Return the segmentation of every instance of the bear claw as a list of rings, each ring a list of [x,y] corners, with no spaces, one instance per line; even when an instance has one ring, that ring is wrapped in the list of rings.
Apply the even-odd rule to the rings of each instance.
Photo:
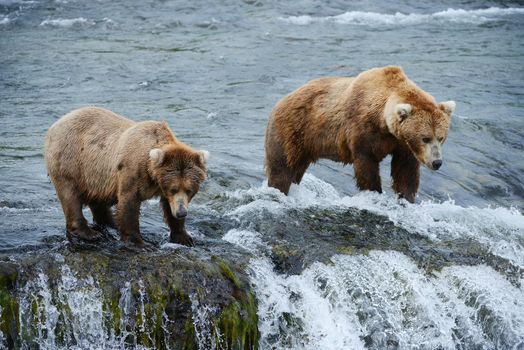
[[[139,242],[131,242],[127,241],[129,242],[124,242],[124,244],[125,248],[131,251],[136,252],[141,252],[143,251],[148,252],[152,252],[156,250],[156,247],[152,244],[148,242],[143,241]]]
[[[171,237],[170,238],[170,243],[174,243],[184,245],[190,247],[194,247],[195,245],[194,241],[190,235],[186,234],[179,234]]]
[[[85,241],[91,242],[96,241],[102,238],[103,236],[101,233],[96,231],[89,228],[86,230],[79,230],[71,231],[67,230],[67,235],[69,239],[74,238],[78,238]]]

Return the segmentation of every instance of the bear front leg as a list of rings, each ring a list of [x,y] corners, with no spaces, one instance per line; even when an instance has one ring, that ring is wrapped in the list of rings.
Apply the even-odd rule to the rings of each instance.
[[[132,243],[141,248],[146,246],[141,236],[139,228],[140,202],[136,193],[123,192],[118,194],[117,215],[117,222],[121,240],[126,243]]]
[[[393,181],[393,190],[398,194],[400,198],[404,198],[411,203],[415,202],[416,195],[419,186],[420,170],[420,165],[416,158],[408,151],[400,151],[393,154],[391,166],[391,174]]]
[[[353,165],[355,177],[357,182],[357,187],[361,190],[368,190],[377,192],[382,193],[381,184],[381,179],[379,173],[379,162],[366,155],[360,154],[355,156]]]
[[[187,232],[185,228],[185,218],[178,219],[173,216],[171,210],[168,200],[162,196],[160,200],[163,211],[165,221],[170,229],[170,242],[184,245],[189,246],[194,246],[194,242],[191,236]]]

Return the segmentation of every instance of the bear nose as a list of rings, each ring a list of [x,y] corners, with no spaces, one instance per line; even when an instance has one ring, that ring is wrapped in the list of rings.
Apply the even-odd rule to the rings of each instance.
[[[433,170],[437,170],[441,167],[442,163],[442,160],[436,160],[432,162],[432,164]]]
[[[183,218],[187,216],[187,210],[181,205],[180,205],[177,211],[176,216],[178,218]]]

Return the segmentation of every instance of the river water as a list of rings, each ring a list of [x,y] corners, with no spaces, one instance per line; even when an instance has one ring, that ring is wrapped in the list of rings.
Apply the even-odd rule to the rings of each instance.
[[[189,230],[199,242],[195,250],[218,239],[250,256],[249,275],[258,303],[261,349],[458,348],[524,348],[524,151],[524,7],[516,1],[324,1],[304,0],[288,2],[269,0],[220,1],[160,1],[0,0],[0,249],[9,252],[25,245],[39,246],[53,237],[64,237],[64,217],[45,169],[42,153],[44,133],[55,120],[72,109],[87,105],[99,105],[136,120],[166,120],[179,138],[190,145],[211,151],[208,177],[190,212]],[[263,166],[263,140],[268,113],[279,99],[308,80],[322,76],[352,76],[370,67],[400,64],[410,78],[440,101],[452,99],[458,103],[444,149],[444,164],[437,173],[423,168],[417,205],[397,202],[389,182],[389,158],[381,164],[384,194],[357,193],[350,167],[323,160],[310,168],[301,185],[292,187],[288,198],[266,187]],[[336,248],[341,232],[333,231],[332,243],[324,236],[301,237],[301,228],[324,215],[324,226],[330,228],[348,224],[341,213],[349,210],[378,216],[413,235],[363,240],[356,251]],[[150,201],[143,205],[141,223],[144,233],[165,242],[167,234],[156,202]],[[302,251],[301,268],[281,271],[271,257],[277,244]],[[198,217],[235,221],[235,228],[210,233],[198,228]],[[414,237],[420,237],[427,249],[418,255],[413,252]],[[45,348],[59,347],[46,337],[40,344]],[[446,263],[433,262],[445,248]],[[32,284],[37,290],[46,278],[42,276]],[[202,337],[201,348],[208,348]]]

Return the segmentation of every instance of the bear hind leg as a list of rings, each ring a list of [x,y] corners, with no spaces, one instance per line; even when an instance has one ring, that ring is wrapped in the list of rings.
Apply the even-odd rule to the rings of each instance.
[[[66,228],[69,238],[69,235],[90,241],[98,239],[101,236],[97,232],[88,227],[87,221],[83,215],[82,210],[82,201],[75,186],[73,184],[66,182],[58,186],[57,194],[61,203],[66,221]]]
[[[310,164],[306,163],[303,165],[299,166],[295,173],[295,178],[293,182],[294,183],[298,185],[301,181],[309,165]]]
[[[93,216],[93,221],[99,226],[104,227],[117,228],[114,221],[112,212],[110,206],[104,203],[90,203],[89,206]]]

